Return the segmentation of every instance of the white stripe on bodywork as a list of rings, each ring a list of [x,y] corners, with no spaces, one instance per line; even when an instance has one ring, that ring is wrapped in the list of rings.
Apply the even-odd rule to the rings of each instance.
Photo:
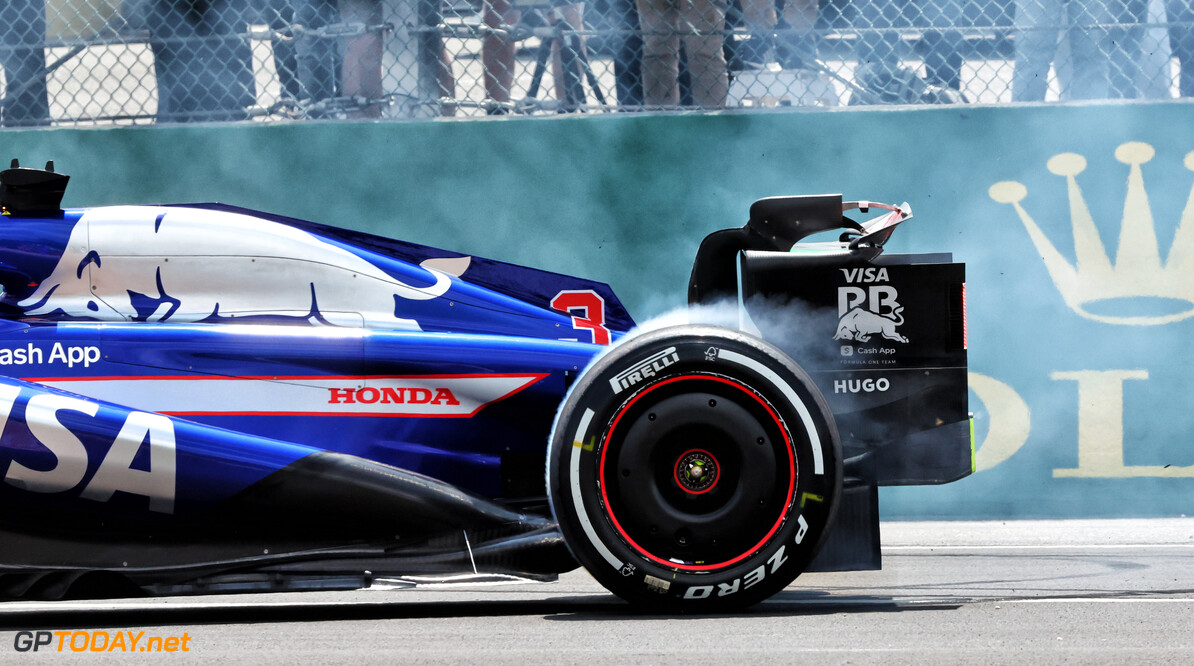
[[[321,415],[370,415],[428,417],[470,417],[487,405],[517,393],[540,380],[542,375],[496,375],[377,377],[228,378],[207,376],[191,377],[107,378],[59,378],[34,380],[40,384],[146,411],[170,414]]]
[[[613,555],[599,538],[588,517],[581,494],[579,471],[580,458],[583,447],[584,437],[595,414],[590,408],[585,410],[573,439],[572,454],[570,461],[570,471],[571,491],[575,512],[579,519],[582,529],[589,540],[597,549],[603,558],[616,569],[620,569],[622,565],[621,561]]]
[[[788,384],[782,380],[774,371],[762,364],[742,354],[730,350],[720,349],[718,358],[744,366],[759,374],[776,385],[787,399],[797,410],[810,440],[814,461],[814,473],[818,475],[824,475],[824,461],[818,432],[807,408]]]

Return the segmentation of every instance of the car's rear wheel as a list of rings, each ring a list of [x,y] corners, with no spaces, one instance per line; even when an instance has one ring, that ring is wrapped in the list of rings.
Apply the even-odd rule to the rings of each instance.
[[[754,604],[788,585],[811,561],[831,521],[841,486],[840,446],[830,411],[808,375],[778,350],[757,338],[726,329],[703,326],[682,326],[648,333],[619,345],[595,362],[572,388],[555,422],[548,465],[548,492],[567,543],[582,564],[607,588],[629,601],[678,609],[720,609]]]

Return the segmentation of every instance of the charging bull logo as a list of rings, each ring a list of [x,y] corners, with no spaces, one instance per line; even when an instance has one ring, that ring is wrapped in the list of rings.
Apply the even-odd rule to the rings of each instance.
[[[364,326],[419,330],[417,319],[401,315],[417,313],[418,303],[438,298],[450,289],[451,277],[466,270],[469,258],[427,260],[421,267],[402,264],[404,282],[345,249],[291,226],[234,213],[181,208],[139,207],[113,207],[88,211],[74,227],[66,248],[55,269],[21,305],[29,316],[61,312],[70,317],[122,321],[178,322],[225,321],[244,316],[281,316],[318,325]]]
[[[903,308],[896,308],[891,315],[886,316],[873,313],[861,307],[856,307],[839,320],[834,340],[854,340],[860,342],[868,342],[871,336],[877,334],[886,339],[905,343],[909,340],[904,336],[897,333],[895,329],[904,322],[901,312]]]
[[[840,269],[849,285],[838,288],[838,307],[839,319],[834,336],[834,340],[850,340],[866,343],[873,336],[877,335],[884,339],[904,343],[909,342],[908,338],[897,332],[897,327],[904,323],[903,308],[897,301],[898,291],[888,284],[874,284],[889,281],[887,268],[860,268]]]

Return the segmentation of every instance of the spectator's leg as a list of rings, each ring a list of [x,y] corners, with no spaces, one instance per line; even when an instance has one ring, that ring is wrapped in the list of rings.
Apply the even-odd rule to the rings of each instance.
[[[367,29],[364,35],[350,37],[345,40],[342,70],[342,92],[344,96],[358,97],[368,100],[377,100],[383,97],[381,77],[382,39],[378,31],[368,29],[382,24],[382,11],[380,0],[340,0],[341,21],[350,24],[363,24]],[[380,117],[383,105],[372,103],[361,109],[348,113],[349,117]]]
[[[744,67],[761,67],[767,64],[773,41],[773,34],[777,24],[776,0],[740,0],[743,20],[751,34],[749,39],[739,44],[735,57]]]
[[[1047,92],[1049,67],[1055,55],[1064,15],[1062,0],[1017,0],[1015,6],[1015,67],[1012,80],[1012,101],[1043,101]]]
[[[579,69],[581,65],[577,56],[582,52],[584,48],[584,39],[576,35],[571,35],[564,38],[572,41],[577,50],[576,54],[568,58],[569,66],[573,71],[565,73],[564,61],[561,51],[561,40],[556,40],[552,46],[552,70],[554,82],[554,95],[557,100],[564,100],[568,97],[566,81],[573,80],[574,86],[582,86],[583,74]],[[577,30],[583,30],[583,17],[584,3],[580,2],[559,7],[557,20],[561,20],[570,28]],[[583,89],[574,92],[583,98]],[[581,101],[579,96],[576,102]]]
[[[940,31],[930,30],[922,34],[926,80],[932,84],[957,90],[961,89],[961,70],[963,62],[960,47],[963,41],[962,32],[954,30]]]
[[[962,32],[956,29],[963,17],[964,4],[962,0],[917,0],[920,9],[919,16],[925,29],[921,38],[927,82],[960,91],[962,59],[961,48],[964,40]]]
[[[677,83],[679,92],[679,98],[678,105],[682,107],[690,107],[694,106],[692,91],[693,87],[692,73],[690,69],[686,51],[685,41],[682,37],[679,43]]]
[[[777,21],[777,14],[774,0],[742,0],[742,13],[748,29],[757,34],[767,34],[773,29]]]
[[[515,56],[515,42],[507,36],[487,35],[482,41],[482,57],[484,73],[484,85],[487,98],[499,102],[506,102],[510,101],[514,78]],[[521,11],[512,8],[510,0],[483,0],[483,24],[490,28],[497,28],[502,25],[512,26],[518,23],[521,17]]]
[[[617,98],[618,103],[624,107],[637,107],[643,105],[642,62],[642,54],[643,44],[637,8],[632,0],[611,0],[610,11],[613,16],[614,29],[620,31],[615,39],[616,47],[614,64]]]
[[[1169,31],[1170,47],[1179,64],[1179,93],[1181,97],[1194,97],[1194,4],[1187,0],[1167,0],[1167,15],[1170,26]]]
[[[212,0],[207,3],[193,5],[199,12],[198,32],[206,38],[198,45],[194,61],[194,75],[197,79],[198,94],[193,96],[197,110],[205,112],[197,120],[240,120],[247,117],[245,109],[256,101],[255,82],[253,77],[251,48],[246,37],[248,22],[248,0]]]
[[[315,102],[338,96],[340,88],[338,84],[340,67],[337,46],[334,40],[315,36],[309,33],[301,33],[295,42],[300,90],[298,98]],[[318,29],[338,21],[338,12],[334,0],[295,0],[295,23],[309,30]]]
[[[778,48],[782,65],[786,68],[799,68],[806,62],[816,60],[818,56],[816,38],[814,33],[819,11],[819,3],[815,0],[785,0],[783,11],[783,26],[786,31],[778,40]]]
[[[1107,52],[1110,96],[1117,98],[1136,98],[1141,95],[1136,83],[1142,76],[1141,64],[1143,55],[1141,48],[1144,29],[1140,24],[1146,21],[1148,9],[1148,0],[1093,0],[1106,4],[1108,21],[1119,26],[1108,29]]]
[[[1069,24],[1074,28],[1069,31],[1073,76],[1070,91],[1062,90],[1063,99],[1074,100],[1107,99],[1111,94],[1109,70],[1111,65],[1109,59],[1113,50],[1111,43],[1111,30],[1107,27],[1112,19],[1108,3],[1116,0],[1085,0],[1078,2],[1068,2]]]
[[[692,79],[692,96],[694,105],[701,108],[720,108],[725,106],[728,89],[727,69],[723,51],[725,15],[724,5],[717,0],[692,0],[680,14],[680,28],[687,33],[684,39],[689,71]]]
[[[190,86],[194,83],[188,75],[188,62],[194,52],[197,34],[195,26],[197,19],[186,0],[154,0],[146,17],[146,22],[150,35],[150,44],[154,58],[154,65],[157,93],[157,117],[159,121],[183,121],[191,119],[185,112],[192,106],[188,98]]]
[[[452,60],[445,45],[441,39],[439,50],[439,68],[437,72],[440,94],[442,98],[455,100],[457,92],[456,81],[452,65]],[[444,117],[450,117],[456,115],[457,104],[443,104],[440,115]]]
[[[5,73],[6,87],[3,92],[4,106],[0,114],[4,126],[36,125],[49,123],[49,112],[45,65],[45,48],[46,29],[44,0],[4,0],[0,5],[0,31],[5,32],[3,46],[12,48],[0,48],[0,63]]]
[[[1147,4],[1145,19],[1149,26],[1140,30],[1140,50],[1141,56],[1138,77],[1134,83],[1141,99],[1171,99],[1173,81],[1170,64],[1172,56],[1167,26],[1165,0],[1145,0]]]
[[[251,51],[245,34],[247,30],[248,6],[240,0],[215,0],[201,3],[193,0],[157,0],[147,16],[158,84],[158,119],[170,121],[238,120],[246,118],[245,108],[255,101],[255,88],[251,64]]]
[[[643,37],[642,78],[645,104],[649,106],[662,106],[673,107],[679,104],[679,38],[677,32],[678,14],[672,0],[636,0]]]

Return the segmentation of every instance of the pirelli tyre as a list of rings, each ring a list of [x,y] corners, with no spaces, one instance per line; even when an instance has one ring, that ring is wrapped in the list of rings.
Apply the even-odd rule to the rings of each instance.
[[[607,588],[628,601],[676,610],[721,610],[754,604],[787,586],[812,560],[832,521],[841,487],[840,445],[832,416],[810,377],[782,352],[760,339],[728,329],[704,326],[681,326],[648,333],[618,345],[587,369],[564,401],[553,428],[547,469],[549,498],[566,541],[578,560]]]

